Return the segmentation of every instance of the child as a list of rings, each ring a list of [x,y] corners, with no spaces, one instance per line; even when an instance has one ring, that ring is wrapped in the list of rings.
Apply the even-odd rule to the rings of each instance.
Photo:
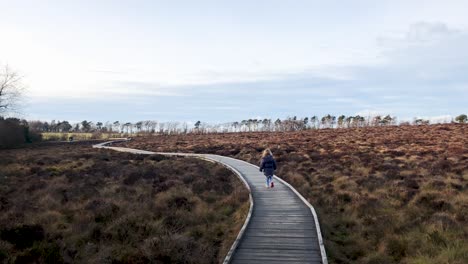
[[[266,177],[266,186],[267,188],[271,187],[272,188],[274,187],[273,178],[274,171],[275,171],[277,167],[276,165],[276,161],[275,161],[271,152],[268,148],[263,151],[260,166],[260,171],[263,172]]]

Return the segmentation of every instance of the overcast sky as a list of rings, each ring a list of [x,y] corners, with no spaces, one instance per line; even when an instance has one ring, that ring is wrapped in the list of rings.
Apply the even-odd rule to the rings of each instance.
[[[255,118],[322,115],[327,114],[364,115],[376,113],[397,115],[401,120],[414,117],[454,116],[468,111],[468,1],[398,1],[314,1],[310,0],[298,1],[189,1],[46,1],[0,0],[0,64],[7,64],[21,73],[28,88],[28,96],[23,115],[30,119],[55,120],[132,121],[151,119],[160,120],[221,122]]]

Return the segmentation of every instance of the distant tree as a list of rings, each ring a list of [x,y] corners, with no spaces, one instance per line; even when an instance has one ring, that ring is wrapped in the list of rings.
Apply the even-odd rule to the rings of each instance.
[[[364,117],[357,115],[359,116],[356,116],[358,124],[358,127],[364,127],[365,125],[366,119]]]
[[[197,121],[194,126],[196,128],[194,129],[199,129],[201,124],[201,121]]]
[[[234,130],[234,132],[237,132],[237,128],[239,127],[240,123],[236,121],[237,122],[233,122],[232,125],[232,126]]]
[[[64,122],[59,122],[57,125],[57,127],[60,133],[61,132],[68,132],[72,129],[72,125],[67,121],[62,121]]]
[[[252,122],[252,126],[254,131],[256,131],[258,126],[258,120],[257,119],[253,119]]]
[[[57,124],[55,120],[52,120],[50,123],[49,127],[49,131],[52,132],[57,132]]]
[[[119,121],[115,121],[114,123],[113,121],[113,128],[114,128],[113,130],[118,132],[122,132],[120,130],[120,123]]]
[[[275,126],[275,130],[278,131],[281,129],[282,122],[279,118],[274,122]]]
[[[157,125],[158,125],[158,123],[157,121],[147,120],[145,121],[143,121],[143,125],[144,129],[147,133],[155,133]]]
[[[106,130],[106,132],[111,132],[113,131],[112,124],[111,122],[107,121],[106,121],[104,125]]]
[[[89,132],[91,129],[91,122],[89,122],[85,120],[84,119],[81,123],[82,131],[85,132]]]
[[[270,129],[271,120],[266,118],[262,120],[262,124],[264,132],[265,131],[269,131]]]
[[[337,123],[339,128],[342,128],[344,126],[345,118],[347,118],[343,115],[342,115],[338,117],[338,119]]]
[[[168,122],[167,125],[167,130],[169,134],[176,134],[179,126],[180,125],[179,122]]]
[[[380,115],[375,116],[373,117],[371,125],[374,126],[380,126],[381,124],[382,119]]]
[[[188,126],[187,122],[183,122],[182,125],[182,132],[183,134],[187,134],[188,132]]]
[[[150,121],[150,125],[151,131],[149,132],[154,133],[156,132],[156,128],[158,125],[158,121]]]
[[[240,129],[241,131],[245,131],[246,129],[247,124],[247,120],[242,120],[240,124]]]
[[[303,121],[304,126],[307,127],[309,122],[309,118],[307,117],[305,117]]]
[[[322,116],[321,122],[324,127],[329,128],[333,127],[334,123],[335,123],[336,117],[329,114],[327,115],[323,117]]]
[[[365,126],[366,122],[365,123],[366,119],[365,118],[359,115],[357,115],[353,117],[349,117],[349,119],[350,125],[348,126],[355,127],[361,127]],[[348,119],[347,120],[348,122]]]
[[[322,127],[325,127],[328,121],[327,116],[325,116],[321,118],[321,121]]]
[[[313,126],[313,128],[316,128],[316,124],[318,120],[318,117],[316,116],[312,116],[310,119],[310,121]]]
[[[34,131],[43,132],[47,132],[45,131],[44,130],[44,123],[40,121],[29,121],[29,125],[30,129],[33,129]]]
[[[159,134],[164,134],[165,132],[165,125],[167,125],[163,122],[159,122],[161,123],[158,123],[159,129]],[[198,127],[196,123],[195,129],[198,130],[199,127],[201,123],[201,121],[198,125]]]
[[[135,126],[137,130],[137,132],[140,132],[142,129],[143,125],[143,121],[138,121],[140,122],[135,123]]]
[[[97,129],[100,130],[102,129],[103,125],[103,123],[101,122],[97,122],[96,125]]]
[[[466,123],[468,119],[467,115],[466,114],[462,114],[458,116],[455,118],[455,122],[456,121],[459,123]]]
[[[351,127],[352,123],[353,123],[354,117],[350,116],[348,116],[347,118],[346,116],[345,122],[347,127]]]
[[[144,121],[143,122],[143,128],[145,132],[150,132],[151,121],[150,120],[146,120]]]
[[[385,116],[380,122],[381,124],[385,126],[390,125],[394,124],[393,123],[393,118],[389,115]]]
[[[48,122],[44,122],[43,125],[43,131],[46,132],[50,132],[50,126]]]
[[[415,119],[413,122],[414,125],[427,125],[431,122],[429,120],[425,120],[420,118],[419,119]]]
[[[252,129],[253,119],[248,119],[247,122],[248,131],[250,132]]]
[[[24,87],[22,83],[22,77],[16,72],[11,70],[9,66],[7,65],[0,69],[0,114],[14,111],[18,110],[18,105],[21,97],[24,91]]]
[[[336,123],[336,116],[330,116],[330,124],[332,128],[333,128]]]
[[[132,124],[133,123],[128,122],[122,125],[122,132],[125,128],[126,129],[126,133],[129,134],[131,132]]]

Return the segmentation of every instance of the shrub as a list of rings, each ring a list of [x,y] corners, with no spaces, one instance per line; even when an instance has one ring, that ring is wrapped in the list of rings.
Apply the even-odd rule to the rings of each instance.
[[[400,260],[406,256],[407,251],[408,247],[407,243],[404,239],[397,237],[393,237],[389,239],[388,238],[385,246],[385,250],[388,255],[392,257],[395,261],[399,262]]]
[[[395,264],[398,263],[394,261],[394,259],[386,255],[378,253],[375,253],[371,255],[364,258],[363,263],[366,264]]]
[[[0,149],[3,149],[16,147],[26,143],[38,142],[42,140],[42,136],[38,132],[30,131],[28,124],[25,120],[21,120],[14,118],[9,118],[5,119],[0,116]]]
[[[220,165],[190,158],[164,157],[157,155],[147,157],[109,151],[92,149],[86,145],[74,145],[71,149],[68,143],[36,146],[26,149],[3,150],[0,156],[0,263],[10,263],[89,263],[219,263],[227,252],[243,222],[248,211],[248,193],[237,177]],[[202,191],[198,193],[192,191],[198,187]],[[18,222],[17,226],[10,225]]]
[[[42,226],[38,225],[22,225],[17,227],[9,228],[1,230],[0,237],[1,239],[9,242],[15,245],[19,249],[24,249],[32,246],[35,241],[40,241],[44,239],[44,230]]]
[[[0,149],[5,148],[11,148],[17,146],[26,142],[24,134],[24,128],[20,125],[19,120],[15,119],[5,119],[7,120],[0,119]]]

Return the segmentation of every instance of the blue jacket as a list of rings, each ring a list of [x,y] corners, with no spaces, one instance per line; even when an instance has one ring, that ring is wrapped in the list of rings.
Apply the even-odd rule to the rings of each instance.
[[[260,165],[260,171],[263,172],[265,176],[272,176],[277,168],[276,162],[272,156],[268,155],[263,158],[262,159]]]

